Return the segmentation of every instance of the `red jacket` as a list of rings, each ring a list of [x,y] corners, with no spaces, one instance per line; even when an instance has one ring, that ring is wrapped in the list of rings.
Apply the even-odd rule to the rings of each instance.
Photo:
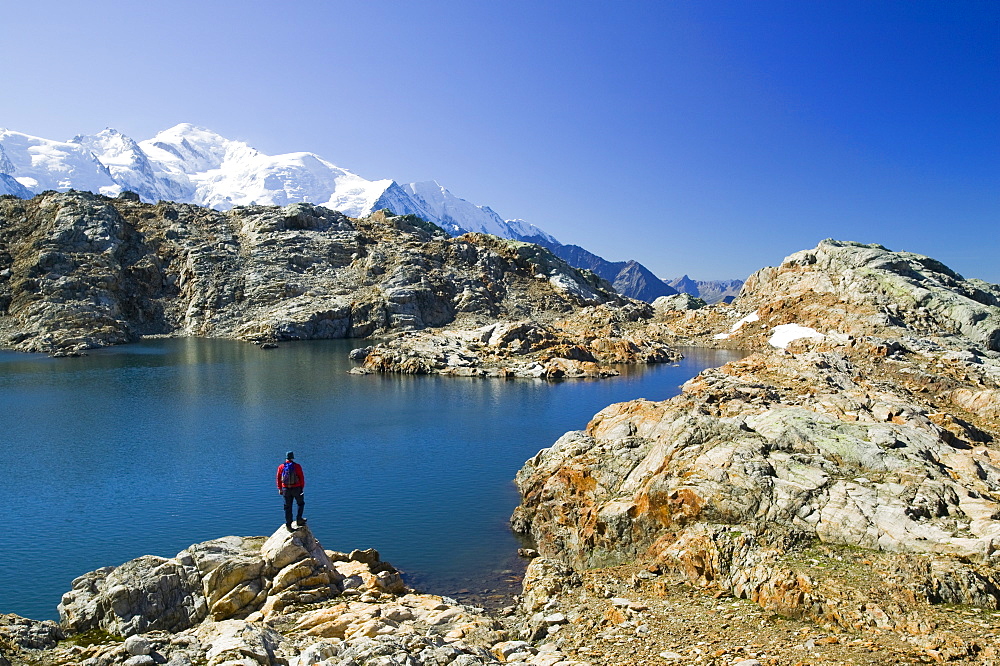
[[[280,491],[287,487],[300,487],[304,488],[305,483],[304,474],[302,468],[298,463],[292,462],[293,469],[298,476],[299,482],[298,484],[294,484],[290,486],[285,486],[282,482],[282,470],[285,463],[280,464],[277,469],[276,478],[277,489]]]

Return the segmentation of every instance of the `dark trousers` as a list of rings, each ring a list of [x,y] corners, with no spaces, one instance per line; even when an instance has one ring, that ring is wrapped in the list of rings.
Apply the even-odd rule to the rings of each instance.
[[[292,521],[292,506],[293,500],[297,502],[297,508],[296,521],[301,523],[303,517],[304,503],[304,495],[302,487],[293,487],[289,488],[285,488],[283,493],[284,503],[285,521],[286,525],[290,525]]]

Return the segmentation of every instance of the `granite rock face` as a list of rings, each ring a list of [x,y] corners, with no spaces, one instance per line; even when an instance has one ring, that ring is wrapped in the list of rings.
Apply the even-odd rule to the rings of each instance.
[[[825,241],[817,249],[793,255],[778,268],[759,271],[748,281],[730,316],[719,305],[670,316],[705,329],[699,335],[756,348],[757,353],[689,380],[680,396],[660,403],[641,400],[608,406],[581,431],[570,432],[526,463],[516,478],[523,500],[511,520],[516,530],[532,535],[542,555],[584,568],[637,560],[651,562],[697,585],[716,587],[787,615],[809,617],[838,627],[920,628],[907,607],[916,600],[1000,609],[1000,423],[996,409],[1000,375],[1000,354],[996,350],[1000,287],[963,279],[931,259],[871,246]],[[887,584],[863,591],[843,576],[803,564],[816,549],[859,549]],[[775,342],[784,325],[797,334]]]
[[[35,621],[12,614],[0,615],[0,647],[9,650],[16,648],[39,650],[55,647],[59,641],[65,638],[64,631],[53,621]],[[4,650],[0,650],[1,656]]]
[[[687,293],[681,293],[676,295],[659,297],[653,301],[653,307],[658,311],[681,311],[696,310],[704,307],[708,304],[703,299],[691,295]]]
[[[149,334],[225,337],[255,342],[367,336],[442,326],[478,327],[501,320],[543,320],[560,317],[586,305],[631,303],[593,274],[576,270],[541,247],[477,233],[450,239],[442,229],[412,216],[388,216],[382,211],[358,220],[324,208],[300,203],[282,207],[248,206],[222,212],[179,203],[143,204],[127,193],[115,199],[73,191],[65,193],[46,192],[29,201],[0,196],[0,346],[27,351],[69,352],[130,341]]]

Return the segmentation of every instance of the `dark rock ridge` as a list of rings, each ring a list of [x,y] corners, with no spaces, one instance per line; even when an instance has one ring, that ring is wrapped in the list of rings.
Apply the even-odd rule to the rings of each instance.
[[[360,220],[311,204],[239,207],[223,212],[182,203],[145,204],[128,192],[115,199],[72,191],[44,193],[28,201],[0,196],[0,346],[27,351],[73,353],[88,348],[123,343],[151,334],[234,338],[253,342],[371,336],[436,327],[476,328],[501,321],[529,320],[541,323],[568,315],[584,306],[603,305],[612,311],[631,304],[593,273],[576,270],[541,247],[477,233],[450,239],[440,228],[413,216],[392,216],[380,211]]]
[[[526,238],[547,248],[572,266],[590,271],[610,282],[619,293],[628,297],[650,302],[661,296],[666,296],[678,293],[675,289],[658,278],[643,265],[633,260],[614,262],[609,261],[577,245],[564,245],[542,237]]]
[[[1000,605],[1000,286],[963,278],[933,259],[877,246],[829,240],[751,275],[734,305],[661,310],[665,327],[714,344],[732,344],[757,350],[745,359],[703,373],[686,383],[680,396],[664,402],[641,400],[608,406],[582,431],[570,432],[528,461],[516,477],[523,501],[512,518],[514,528],[533,537],[541,554],[583,568],[637,561],[654,565],[693,584],[748,599],[783,616],[807,618],[837,631],[879,628],[923,635],[934,630],[928,610],[933,603],[962,604],[996,612]]]

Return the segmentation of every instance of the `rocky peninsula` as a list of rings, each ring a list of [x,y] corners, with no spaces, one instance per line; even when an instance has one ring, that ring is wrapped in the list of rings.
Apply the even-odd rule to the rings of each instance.
[[[430,373],[557,378],[617,374],[612,364],[658,362],[678,358],[661,340],[647,337],[639,323],[654,315],[650,305],[619,296],[603,278],[575,269],[540,246],[477,233],[451,238],[443,229],[414,216],[394,216],[382,210],[359,220],[316,205],[242,206],[225,212],[172,202],[145,204],[128,191],[116,198],[72,191],[43,193],[28,201],[0,195],[0,347],[58,355],[79,354],[90,348],[126,343],[151,335],[231,338],[270,346],[281,341],[341,338],[378,338],[381,344],[359,349],[355,356],[366,372]]]

